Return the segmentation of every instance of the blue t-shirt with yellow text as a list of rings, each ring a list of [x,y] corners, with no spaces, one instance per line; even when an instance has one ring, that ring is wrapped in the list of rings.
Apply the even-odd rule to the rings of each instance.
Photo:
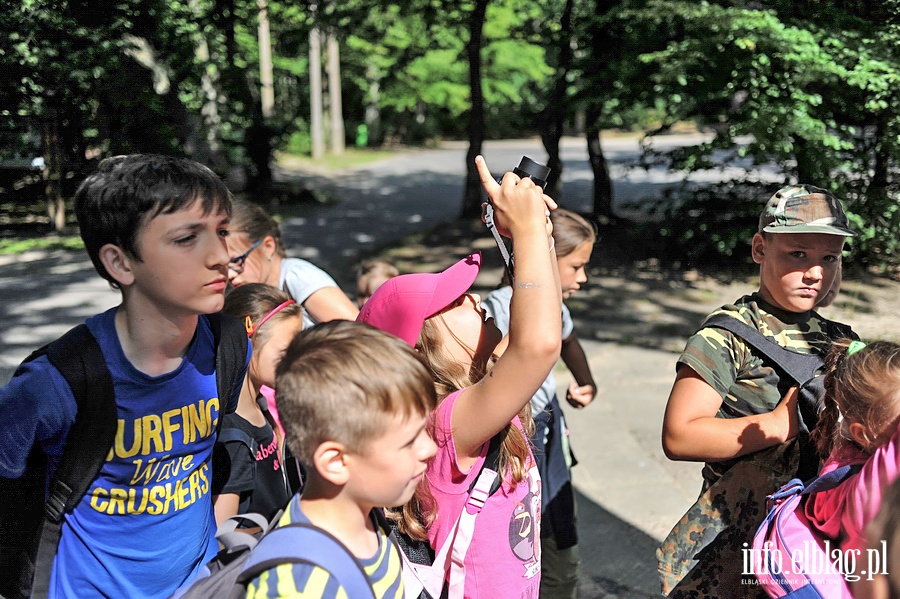
[[[214,340],[206,317],[199,317],[197,331],[178,369],[155,378],[137,370],[126,358],[115,330],[115,308],[85,321],[102,349],[114,383],[118,424],[115,442],[100,472],[72,513],[64,518],[60,542],[51,577],[50,597],[166,597],[194,576],[217,551],[216,530],[211,501],[211,456],[221,407],[216,388]],[[25,458],[32,445],[39,445],[48,456],[52,468],[57,464],[76,410],[74,398],[58,371],[43,357],[27,364],[0,393],[0,405],[17,409],[12,424],[0,425],[0,440],[18,435]],[[22,455],[0,454],[0,476],[20,476]]]

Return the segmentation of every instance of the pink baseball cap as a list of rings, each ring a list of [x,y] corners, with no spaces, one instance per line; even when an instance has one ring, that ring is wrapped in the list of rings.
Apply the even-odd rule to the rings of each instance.
[[[444,309],[468,291],[476,279],[481,267],[481,252],[475,252],[439,273],[419,273],[396,276],[388,280],[379,287],[363,306],[357,318],[357,322],[365,322],[402,339],[414,348],[425,320]]]

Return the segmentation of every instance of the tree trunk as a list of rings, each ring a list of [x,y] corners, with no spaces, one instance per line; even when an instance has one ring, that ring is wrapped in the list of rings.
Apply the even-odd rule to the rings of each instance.
[[[367,67],[366,79],[369,86],[366,100],[365,119],[365,136],[369,143],[376,144],[380,143],[382,139],[381,130],[380,107],[380,80],[377,74],[377,69],[373,64]]]
[[[883,123],[879,123],[876,135],[876,143],[874,147],[874,163],[873,174],[869,184],[869,188],[868,195],[874,195],[885,196],[890,185],[890,157],[883,140],[884,132],[885,128]]]
[[[66,222],[65,204],[62,194],[61,186],[62,174],[62,150],[60,146],[58,113],[53,109],[45,119],[43,129],[45,156],[45,162],[43,172],[45,184],[45,194],[47,201],[47,207],[50,223],[54,230],[58,232],[64,230]]]
[[[891,164],[890,156],[886,147],[889,143],[884,141],[886,126],[880,118],[875,132],[875,142],[872,150],[874,154],[874,161],[871,178],[866,193],[865,206],[854,209],[857,213],[864,209],[863,218],[871,222],[884,219],[891,215],[892,225],[895,231],[898,218],[895,211],[887,209],[892,202],[888,196],[888,191],[891,184],[890,178]]]
[[[341,75],[339,55],[339,46],[335,32],[329,32],[327,39],[327,63],[331,129],[331,148],[333,154],[340,155],[344,153],[345,147],[345,137],[344,122],[342,112],[342,102]]]
[[[564,167],[560,157],[560,142],[564,129],[567,112],[567,75],[571,67],[573,52],[571,41],[571,19],[573,7],[573,0],[566,0],[560,22],[560,29],[557,47],[559,54],[556,81],[550,97],[547,106],[540,116],[540,133],[543,145],[548,154],[548,161],[547,165],[551,170],[545,190],[548,196],[559,199],[561,190],[561,178]]]
[[[469,118],[469,147],[466,158],[466,168],[467,174],[464,192],[462,218],[474,217],[481,214],[482,194],[482,187],[479,175],[475,165],[475,157],[481,153],[484,137],[484,102],[481,79],[481,63],[482,33],[487,7],[489,0],[477,0],[469,21],[470,38],[467,47],[471,96],[471,108]]]
[[[320,32],[314,26],[309,33],[310,102],[311,110],[310,127],[312,150],[312,158],[316,160],[321,159],[325,153],[325,146],[323,122],[322,84],[321,61],[321,53]]]
[[[271,124],[274,107],[274,82],[270,32],[268,16],[267,0],[258,0],[258,38],[260,61],[261,105],[262,117],[267,125]]]
[[[593,215],[598,221],[615,218],[612,206],[613,194],[611,177],[609,171],[609,166],[602,149],[601,142],[600,113],[601,107],[595,104],[588,105],[586,118],[587,122],[585,130],[589,160],[593,174]]]
[[[814,184],[818,181],[826,181],[829,177],[827,171],[824,170],[818,149],[813,145],[808,142],[801,135],[794,135],[791,137],[794,147],[794,156],[796,163],[796,175],[799,183]]]
[[[195,55],[202,65],[201,85],[204,93],[205,100],[201,109],[206,132],[205,140],[188,149],[189,153],[196,159],[205,163],[210,163],[216,168],[223,170],[227,169],[227,161],[222,154],[220,139],[222,120],[218,110],[219,104],[222,100],[218,70],[209,68],[211,58],[207,39],[203,33],[199,33],[195,41]],[[203,11],[197,0],[191,0],[189,4],[192,14],[199,20],[203,18]],[[233,17],[227,22],[233,30],[234,21]],[[174,93],[178,93],[177,88]]]
[[[603,124],[603,107],[613,88],[612,76],[606,72],[606,65],[617,64],[628,50],[619,33],[600,25],[608,15],[621,10],[622,0],[595,0],[594,14],[597,18],[596,24],[590,27],[587,38],[588,54],[586,61],[587,68],[584,75],[591,83],[591,88],[595,91],[586,102],[584,118],[584,132],[586,139],[589,160],[593,174],[593,217],[599,221],[616,218],[613,209],[613,188],[608,164],[601,145],[601,132]]]

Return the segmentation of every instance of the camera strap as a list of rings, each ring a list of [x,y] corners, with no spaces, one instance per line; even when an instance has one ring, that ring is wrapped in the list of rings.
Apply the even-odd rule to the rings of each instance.
[[[492,203],[488,200],[485,205],[484,218],[485,224],[492,234],[500,252],[510,281],[513,281],[514,267],[514,257],[507,247],[503,238],[497,229],[494,219],[494,211]]]
[[[505,241],[497,229],[494,217],[494,209],[490,198],[487,199],[484,212],[484,221],[493,236],[502,256],[510,282],[514,281],[514,258]],[[547,166],[538,163],[526,156],[523,156],[518,166],[512,172],[521,178],[530,177],[541,190],[545,188],[550,170]],[[498,183],[502,182],[498,179]]]

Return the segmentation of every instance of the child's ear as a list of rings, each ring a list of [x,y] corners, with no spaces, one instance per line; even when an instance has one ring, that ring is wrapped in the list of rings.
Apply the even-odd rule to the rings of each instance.
[[[313,464],[320,477],[337,486],[343,486],[347,482],[349,475],[346,463],[347,452],[343,444],[333,441],[327,441],[320,444],[315,451],[313,457]]]
[[[122,248],[113,244],[106,244],[100,248],[99,254],[99,258],[106,270],[110,275],[120,286],[125,287],[131,285],[134,281],[134,276],[132,268],[132,258],[129,257]]]
[[[260,248],[262,251],[263,255],[267,261],[271,261],[275,255],[277,251],[277,244],[274,238],[270,235],[264,238]]]
[[[761,264],[765,256],[765,237],[760,233],[756,233],[752,239],[751,248],[751,255],[754,263]]]
[[[864,451],[869,452],[870,441],[868,437],[868,431],[862,423],[854,422],[849,424],[848,429],[852,438]]]

